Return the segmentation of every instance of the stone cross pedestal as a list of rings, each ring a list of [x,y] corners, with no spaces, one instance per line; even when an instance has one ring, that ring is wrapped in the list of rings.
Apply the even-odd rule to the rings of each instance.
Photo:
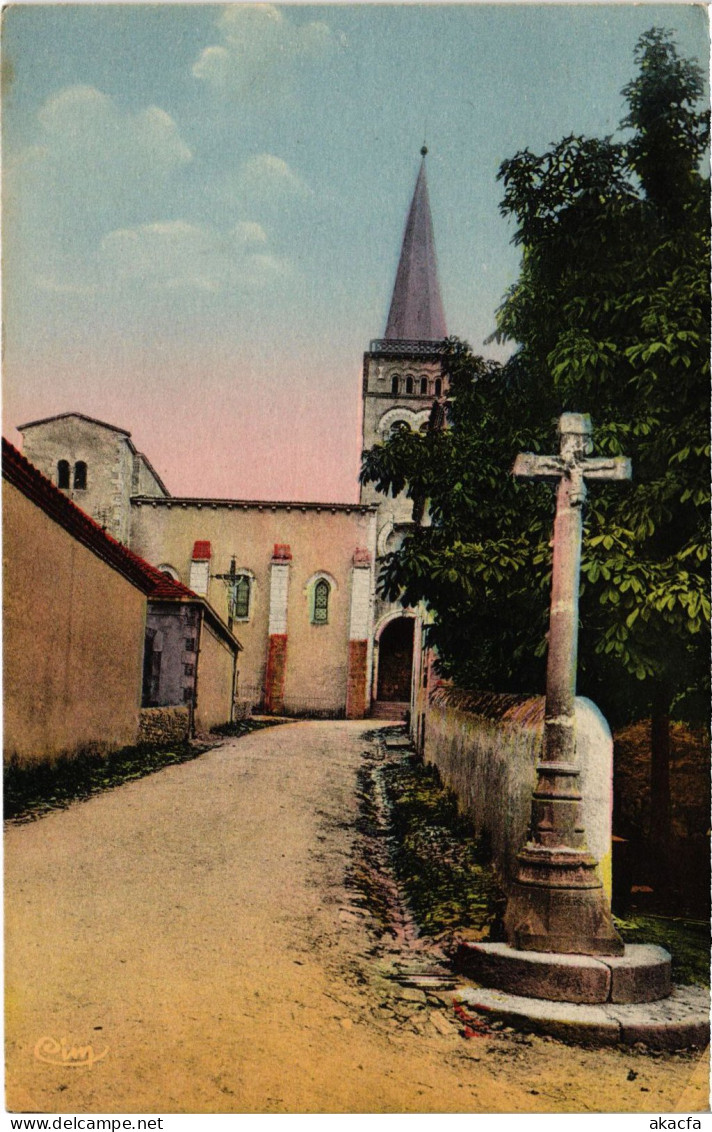
[[[575,709],[582,514],[587,479],[620,480],[631,478],[630,460],[623,458],[588,458],[592,449],[590,417],[566,412],[559,421],[560,449],[559,456],[519,455],[514,466],[514,475],[558,481],[553,546],[553,567],[543,748],[537,771],[538,778],[532,799],[531,839],[518,856],[518,870],[505,913],[505,929],[510,945],[520,950],[599,955],[622,955],[624,946],[613,926],[610,908],[593,857],[587,852],[582,821],[575,729]]]

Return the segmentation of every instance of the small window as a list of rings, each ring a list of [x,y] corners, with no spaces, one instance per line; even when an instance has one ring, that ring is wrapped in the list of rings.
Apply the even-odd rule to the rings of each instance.
[[[86,490],[87,486],[87,464],[83,461],[77,461],[74,468],[74,489],[79,490]]]
[[[195,638],[185,638],[185,651],[190,652],[195,652]]]
[[[250,604],[251,578],[247,575],[239,575],[232,585],[232,589],[230,601],[230,615],[233,619],[240,620],[246,620],[249,618]]]
[[[420,391],[421,395],[427,395],[428,391],[428,381],[426,377],[422,377],[420,380]]]
[[[69,489],[70,485],[70,465],[68,461],[64,460],[59,460],[57,467],[57,484],[60,489]]]
[[[434,385],[434,393],[436,397],[441,396],[442,390],[442,382],[440,378],[436,378]]]
[[[413,382],[413,378],[411,375],[407,375],[405,381],[405,390],[407,394],[412,394],[414,386]]]
[[[391,382],[391,390],[392,394],[398,394],[399,390],[399,379],[398,375],[393,375]]]
[[[194,674],[194,664],[184,664],[184,675],[191,678]]]
[[[183,688],[183,698],[184,702],[190,703],[193,698],[193,686],[188,686]]]
[[[313,608],[313,615],[312,619],[314,624],[326,624],[328,621],[328,610],[330,591],[330,587],[328,582],[322,578],[317,581],[314,587]]]

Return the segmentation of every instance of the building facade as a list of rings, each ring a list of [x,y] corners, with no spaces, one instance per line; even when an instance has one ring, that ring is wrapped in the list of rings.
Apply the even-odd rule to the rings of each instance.
[[[3,741],[5,761],[23,766],[130,746],[148,733],[155,742],[166,738],[165,724],[170,721],[170,739],[186,737],[189,730],[201,732],[232,719],[240,643],[205,599],[140,558],[106,532],[11,445],[3,439],[3,502],[4,714]],[[149,718],[156,707],[163,709],[159,720]]]
[[[410,704],[416,613],[380,599],[376,586],[379,559],[395,549],[413,524],[412,500],[381,496],[371,484],[362,486],[358,504],[173,497],[125,430],[74,412],[21,425],[25,452],[41,471],[106,529],[166,575],[204,597],[243,645],[237,694],[246,708],[278,713],[358,718],[369,714],[398,719]],[[384,338],[371,341],[363,362],[363,449],[384,441],[395,427],[424,428],[434,403],[446,394],[442,350],[447,332],[440,292],[423,148],[422,160],[406,223]]]

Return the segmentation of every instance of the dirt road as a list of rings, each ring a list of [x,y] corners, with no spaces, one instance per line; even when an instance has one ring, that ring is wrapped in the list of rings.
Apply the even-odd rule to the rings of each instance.
[[[409,957],[407,940],[378,941],[352,887],[346,883],[358,837],[356,775],[365,753],[373,755],[377,723],[303,722],[252,733],[201,756],[6,832],[7,1106],[15,1110],[61,1112],[378,1112],[699,1111],[707,1107],[707,1065],[704,1057],[572,1049],[556,1041],[505,1032],[464,1040],[448,999],[399,985],[388,976]]]

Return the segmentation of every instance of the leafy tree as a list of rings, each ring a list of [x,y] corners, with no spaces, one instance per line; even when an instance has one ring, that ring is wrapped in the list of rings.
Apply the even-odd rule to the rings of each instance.
[[[543,686],[553,492],[549,486],[514,482],[508,472],[518,451],[553,451],[557,417],[565,410],[592,413],[596,453],[627,454],[634,461],[632,485],[592,484],[586,516],[582,570],[579,688],[596,699],[615,722],[652,712],[654,732],[653,772],[663,837],[670,819],[665,787],[669,714],[697,720],[706,713],[709,642],[708,552],[709,414],[709,187],[699,168],[709,135],[709,116],[697,109],[704,86],[696,63],[679,58],[671,33],[655,27],[641,37],[636,49],[637,76],[622,91],[628,106],[620,140],[569,136],[539,157],[526,149],[503,163],[498,176],[505,189],[500,211],[517,222],[514,240],[522,249],[520,275],[498,310],[496,338],[519,344],[503,368],[473,356],[466,346],[451,340],[445,357],[450,379],[446,429],[417,436],[403,431],[365,455],[362,477],[381,488],[429,500],[433,526],[414,529],[384,565],[382,591],[412,605],[420,599],[436,613],[432,636],[446,673],[471,686],[527,689]]]

